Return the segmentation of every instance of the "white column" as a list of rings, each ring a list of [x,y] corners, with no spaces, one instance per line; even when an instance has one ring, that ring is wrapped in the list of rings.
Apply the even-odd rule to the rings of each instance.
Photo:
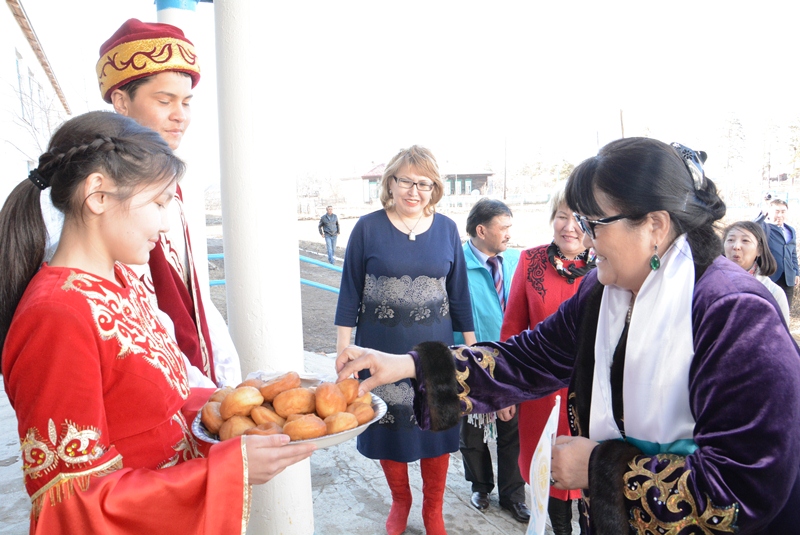
[[[303,370],[302,327],[295,180],[285,169],[291,162],[281,154],[281,124],[275,119],[281,103],[270,98],[270,84],[280,83],[281,73],[269,69],[270,55],[280,53],[265,44],[264,36],[256,29],[272,3],[235,0],[216,0],[214,4],[216,25],[220,147],[221,186],[229,328],[240,355],[243,373],[259,370]],[[309,461],[304,461],[289,468],[266,485],[254,488],[249,533],[312,535],[314,530]]]

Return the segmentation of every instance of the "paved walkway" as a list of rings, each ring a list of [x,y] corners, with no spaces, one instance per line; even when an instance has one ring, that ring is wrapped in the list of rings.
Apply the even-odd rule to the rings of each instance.
[[[311,459],[311,470],[315,525],[315,535],[380,535],[385,533],[384,523],[391,504],[390,494],[378,462],[362,457],[355,448],[355,439],[343,444],[316,452]],[[20,535],[28,532],[29,500],[23,486],[16,418],[10,406],[0,376],[0,535]],[[507,512],[499,508],[496,492],[491,495],[492,505],[485,515],[469,505],[470,485],[465,480],[460,454],[455,452],[451,457],[444,507],[445,524],[450,535],[499,535],[524,534],[525,526],[513,520]],[[424,535],[424,529],[421,517],[422,487],[419,463],[411,463],[409,471],[413,502],[406,535]],[[306,352],[306,372],[333,374],[333,357]]]

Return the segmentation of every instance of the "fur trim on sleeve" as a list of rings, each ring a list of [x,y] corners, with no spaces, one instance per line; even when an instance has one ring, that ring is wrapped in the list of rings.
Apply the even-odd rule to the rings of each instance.
[[[419,366],[417,378],[419,382],[418,388],[423,391],[430,416],[430,429],[434,431],[441,431],[458,425],[461,415],[458,394],[458,384],[456,380],[456,368],[451,350],[445,345],[439,342],[423,342],[413,348],[419,357]]]
[[[589,469],[590,521],[593,533],[600,535],[617,535],[630,533],[630,516],[625,504],[624,489],[624,475],[629,469],[629,462],[642,453],[639,449],[626,442],[618,440],[609,440],[599,444],[593,451],[590,458]]]

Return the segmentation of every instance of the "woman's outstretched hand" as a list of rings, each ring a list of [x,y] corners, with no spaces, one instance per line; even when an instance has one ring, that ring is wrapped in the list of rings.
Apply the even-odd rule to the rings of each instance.
[[[290,438],[286,435],[281,435],[264,436],[252,435],[244,437],[248,464],[248,484],[253,485],[264,484],[280,473],[287,467],[309,457],[316,450],[316,445],[307,443],[292,445],[288,445]]]
[[[410,355],[396,355],[356,346],[348,346],[338,356],[335,364],[339,381],[355,375],[362,370],[368,370],[372,376],[361,382],[358,395],[362,395],[378,386],[396,382],[403,379],[416,377],[416,372],[414,362]]]

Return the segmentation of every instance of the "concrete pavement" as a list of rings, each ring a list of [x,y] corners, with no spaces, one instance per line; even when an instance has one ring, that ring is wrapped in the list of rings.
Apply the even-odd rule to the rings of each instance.
[[[311,459],[312,495],[314,507],[315,535],[380,535],[385,533],[384,524],[391,505],[391,497],[379,463],[361,456],[355,448],[355,439],[345,443],[316,452]],[[30,503],[23,486],[16,417],[9,404],[4,388],[0,388],[0,535],[19,535],[27,533]],[[452,454],[445,496],[444,513],[445,525],[450,535],[508,535],[525,533],[525,525],[518,523],[504,510],[500,509],[496,490],[491,496],[492,505],[484,515],[469,504],[471,486],[464,478],[463,464],[459,453]],[[425,531],[421,517],[422,489],[419,462],[409,464],[409,476],[412,488],[413,502],[406,535],[423,535]],[[326,374],[333,374],[333,356],[310,353],[305,353],[306,372]],[[579,533],[575,523],[574,532]]]

